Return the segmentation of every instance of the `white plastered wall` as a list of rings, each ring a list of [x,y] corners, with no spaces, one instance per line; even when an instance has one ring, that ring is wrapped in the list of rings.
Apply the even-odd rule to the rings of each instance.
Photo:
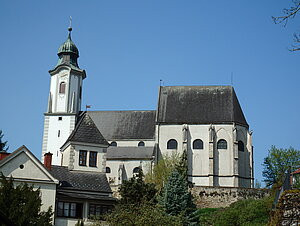
[[[52,164],[55,165],[61,165],[61,156],[60,149],[61,147],[67,139],[73,130],[75,126],[76,115],[45,115],[44,134],[43,140],[42,155],[42,160],[44,155],[44,154],[49,152],[53,154],[52,159]],[[61,118],[61,120],[58,119]]]
[[[0,170],[6,177],[12,176],[14,180],[14,185],[16,186],[22,183],[26,183],[33,186],[36,189],[40,188],[42,204],[41,210],[47,211],[50,206],[54,211],[55,205],[56,187],[56,183],[51,180],[25,153],[21,153],[13,159],[8,162],[8,163],[3,165]]]
[[[133,177],[133,169],[137,167],[141,167],[144,174],[145,176],[151,169],[151,167],[153,163],[153,161],[149,160],[107,160],[106,162],[106,166],[110,168],[111,172],[106,174],[108,180],[111,185],[118,185],[122,183],[122,180],[126,180],[132,177]],[[123,170],[122,174],[123,178],[121,178],[121,172],[119,172],[119,171],[121,165],[123,166]]]
[[[101,147],[89,145],[70,145],[62,152],[63,156],[62,161],[62,166],[67,166],[71,170],[89,171],[96,172],[105,172],[106,162],[106,150],[108,150],[104,147]],[[86,166],[80,166],[79,163],[79,154],[80,150],[82,150],[87,151],[87,155]],[[93,167],[89,166],[89,161],[90,151],[97,152],[97,163],[96,167]]]
[[[234,171],[235,161],[239,161],[239,158],[234,158],[234,147],[233,130],[235,125],[231,124],[215,124],[217,125],[212,125],[214,129],[213,156],[213,182],[214,186],[220,186],[233,187],[238,186]],[[209,186],[209,129],[211,125],[187,125],[188,129],[187,143],[188,165],[189,167],[188,172],[190,181],[196,185],[203,186]],[[183,147],[183,125],[158,125],[158,138],[160,153],[163,155],[170,155],[173,153],[182,153]],[[251,168],[248,163],[252,162],[252,156],[245,154],[238,157],[241,157],[241,161],[238,165],[243,164],[243,167],[238,176],[244,176],[248,177]],[[177,150],[167,149],[167,142],[171,139],[177,140],[178,146]],[[198,149],[194,150],[192,146],[194,139],[201,139],[203,142],[203,149]],[[227,149],[217,149],[217,142],[221,139],[225,139],[227,142]],[[249,150],[252,145],[251,141],[247,138],[242,138],[245,145],[245,149]],[[250,187],[249,183],[250,179],[239,179],[238,183],[242,183],[242,187]],[[247,128],[241,126],[237,126],[238,136],[242,133],[249,133]]]

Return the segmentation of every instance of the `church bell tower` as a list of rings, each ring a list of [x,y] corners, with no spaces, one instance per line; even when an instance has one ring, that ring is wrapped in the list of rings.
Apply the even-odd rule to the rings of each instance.
[[[60,148],[67,139],[72,131],[74,130],[77,117],[81,108],[82,83],[86,76],[85,70],[80,69],[77,62],[79,56],[79,52],[71,37],[72,28],[69,26],[68,31],[69,31],[67,40],[58,48],[58,62],[54,69],[50,70],[49,71],[51,77],[50,84],[50,89],[48,101],[48,106],[44,121],[44,130],[42,150],[42,159],[44,154],[49,152],[53,154],[52,161],[52,165],[61,165],[61,157]]]

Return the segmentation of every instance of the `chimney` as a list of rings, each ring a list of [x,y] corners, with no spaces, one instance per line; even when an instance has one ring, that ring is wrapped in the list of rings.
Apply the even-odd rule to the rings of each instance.
[[[44,166],[49,170],[51,170],[52,160],[52,156],[53,154],[49,152],[47,153],[45,153],[44,156]]]
[[[10,153],[4,152],[0,152],[0,161],[10,155]]]

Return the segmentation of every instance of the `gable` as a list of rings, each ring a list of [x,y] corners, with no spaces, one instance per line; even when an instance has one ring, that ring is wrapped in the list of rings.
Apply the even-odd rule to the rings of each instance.
[[[85,143],[101,145],[108,146],[108,143],[99,130],[93,121],[88,114],[84,114],[77,124],[76,127],[67,140],[61,148],[63,148],[68,142],[72,142]]]
[[[58,181],[49,174],[40,161],[35,158],[32,154],[27,148],[23,146],[4,159],[0,163],[0,170],[4,175],[8,177],[12,176],[15,180],[28,181],[28,183],[37,181],[51,183],[57,183]]]

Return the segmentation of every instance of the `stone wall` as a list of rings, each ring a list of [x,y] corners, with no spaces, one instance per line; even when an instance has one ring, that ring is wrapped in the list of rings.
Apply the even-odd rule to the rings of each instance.
[[[300,190],[288,190],[283,193],[280,198],[277,205],[275,210],[272,214],[271,222],[270,225],[282,225],[280,226],[300,225]]]
[[[226,207],[235,202],[239,200],[252,198],[253,199],[258,199],[270,195],[270,190],[266,189],[243,188],[235,187],[212,187],[196,186],[191,189],[191,191],[195,199],[196,204],[198,208],[215,208]]]

